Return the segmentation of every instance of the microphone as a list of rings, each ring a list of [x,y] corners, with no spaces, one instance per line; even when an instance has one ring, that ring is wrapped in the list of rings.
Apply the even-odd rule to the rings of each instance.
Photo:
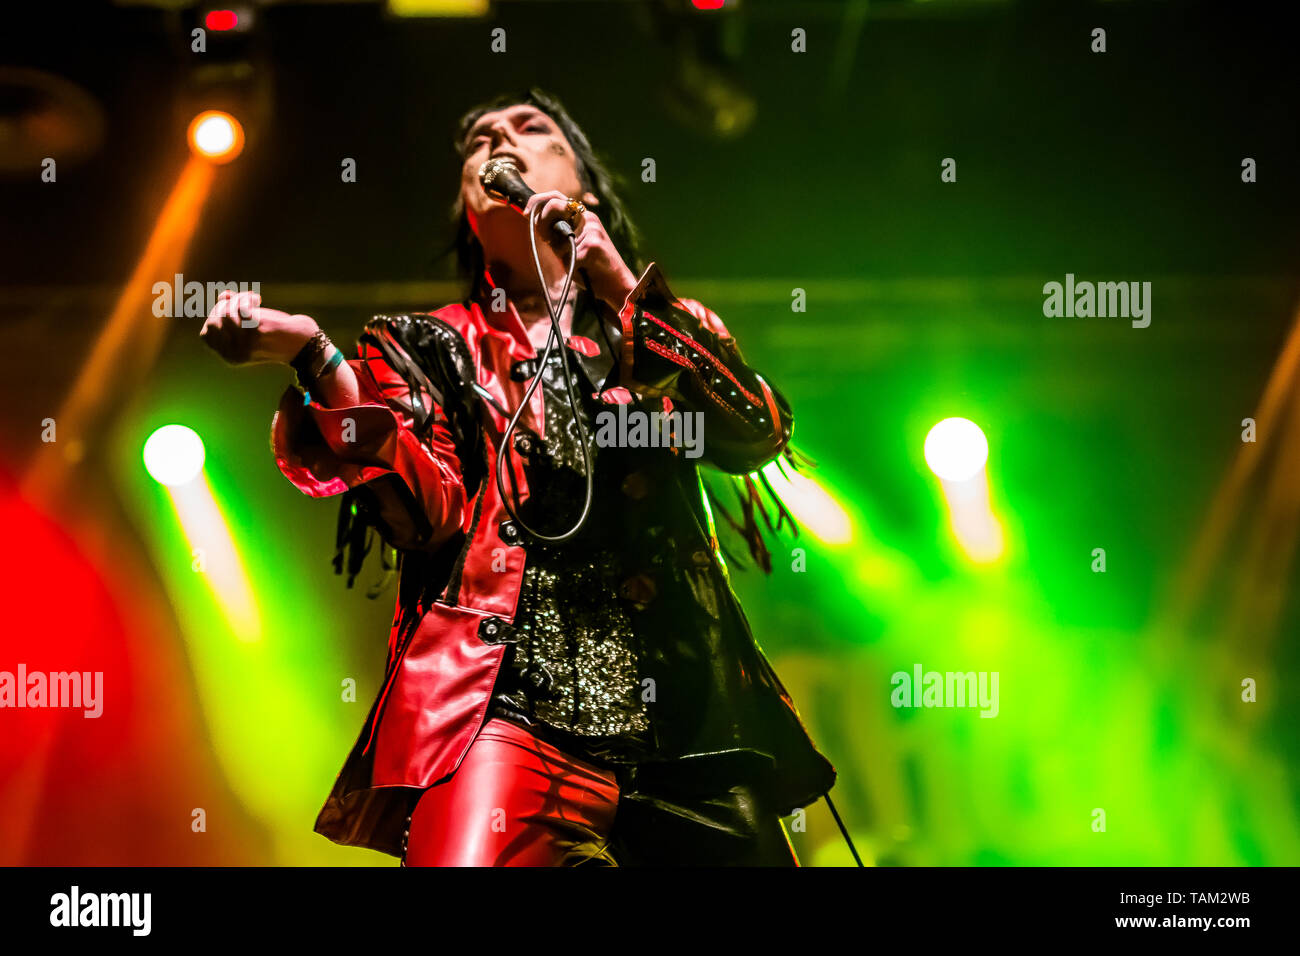
[[[484,190],[489,197],[522,212],[530,197],[536,192],[527,185],[516,166],[509,159],[497,158],[486,160],[479,169],[479,177]],[[559,219],[552,227],[560,238],[567,238],[573,235],[573,230],[569,223]]]
[[[541,541],[556,544],[570,540],[583,528],[591,512],[594,490],[594,477],[585,428],[578,410],[579,402],[570,363],[569,350],[559,343],[565,342],[556,308],[550,297],[534,242],[533,257],[539,280],[546,295],[551,325],[551,330],[536,370],[519,406],[508,423],[497,451],[495,474],[498,494],[510,518],[528,534]],[[507,492],[503,476],[507,471],[504,462],[512,445],[511,436],[541,381],[546,362],[556,344],[560,346],[561,366],[582,456],[586,491],[582,512],[573,526],[561,535],[545,535],[528,526],[518,513]],[[488,196],[522,213],[528,201],[536,192],[525,183],[516,165],[507,158],[493,158],[483,163],[479,171],[480,183]],[[576,267],[576,259],[569,263],[560,299],[562,312]],[[570,223],[561,219],[552,228],[559,237],[572,239],[574,233]]]

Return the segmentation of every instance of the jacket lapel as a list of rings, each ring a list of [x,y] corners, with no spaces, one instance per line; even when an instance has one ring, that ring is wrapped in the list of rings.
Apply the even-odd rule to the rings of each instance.
[[[575,359],[597,396],[603,391],[615,364],[615,357],[621,348],[621,334],[613,322],[605,321],[601,312],[607,308],[588,292],[582,292],[578,300],[579,310],[574,322],[573,333],[595,343],[599,351],[591,357],[574,348],[569,348],[570,359]]]

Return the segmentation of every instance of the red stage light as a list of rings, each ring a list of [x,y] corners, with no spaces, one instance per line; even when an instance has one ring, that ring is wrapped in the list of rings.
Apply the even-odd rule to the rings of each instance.
[[[213,10],[206,14],[204,22],[207,29],[216,32],[235,30],[238,24],[237,14],[232,10]]]
[[[725,0],[692,0],[693,5],[696,9],[703,10],[717,10],[723,7]]]

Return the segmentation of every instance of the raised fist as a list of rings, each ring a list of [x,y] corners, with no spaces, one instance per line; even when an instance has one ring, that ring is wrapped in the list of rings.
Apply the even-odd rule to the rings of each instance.
[[[204,342],[231,365],[289,363],[318,328],[316,321],[308,315],[286,313],[278,310],[261,307],[261,296],[257,292],[221,292],[216,304],[199,332]]]

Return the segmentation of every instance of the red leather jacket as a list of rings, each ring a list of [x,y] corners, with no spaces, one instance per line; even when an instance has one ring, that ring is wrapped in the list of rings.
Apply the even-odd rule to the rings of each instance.
[[[469,461],[433,389],[412,396],[411,380],[396,369],[416,364],[379,319],[369,325],[353,365],[364,401],[355,407],[326,408],[289,388],[272,423],[272,443],[278,467],[301,492],[317,497],[364,489],[373,523],[402,556],[403,572],[383,687],[316,823],[316,830],[338,843],[366,846],[399,856],[404,821],[420,791],[451,776],[484,723],[516,607],[526,557],[519,535],[501,501],[493,471],[503,430],[527,387],[518,366],[535,355],[512,303],[504,313],[485,309],[494,286],[485,274],[483,299],[449,305],[418,321],[463,339],[477,384],[489,396],[478,412],[486,449],[482,462]],[[629,542],[630,571],[621,595],[650,622],[662,666],[677,673],[696,664],[712,673],[675,684],[691,688],[687,728],[663,745],[672,758],[711,759],[734,752],[757,753],[770,762],[776,805],[796,809],[829,790],[836,772],[811,742],[787,693],[753,639],[730,586],[694,461],[665,448],[644,449],[644,467],[621,482],[637,539]],[[747,365],[719,317],[697,301],[676,299],[656,264],[651,262],[618,313],[587,298],[567,344],[598,398],[610,404],[649,403],[705,413],[704,461],[734,475],[752,472],[776,457],[788,443],[792,419],[781,395]],[[422,582],[409,580],[440,566],[437,600],[412,596]],[[538,389],[520,421],[544,435],[542,392]],[[508,455],[515,485],[526,498],[528,484],[518,455]]]

